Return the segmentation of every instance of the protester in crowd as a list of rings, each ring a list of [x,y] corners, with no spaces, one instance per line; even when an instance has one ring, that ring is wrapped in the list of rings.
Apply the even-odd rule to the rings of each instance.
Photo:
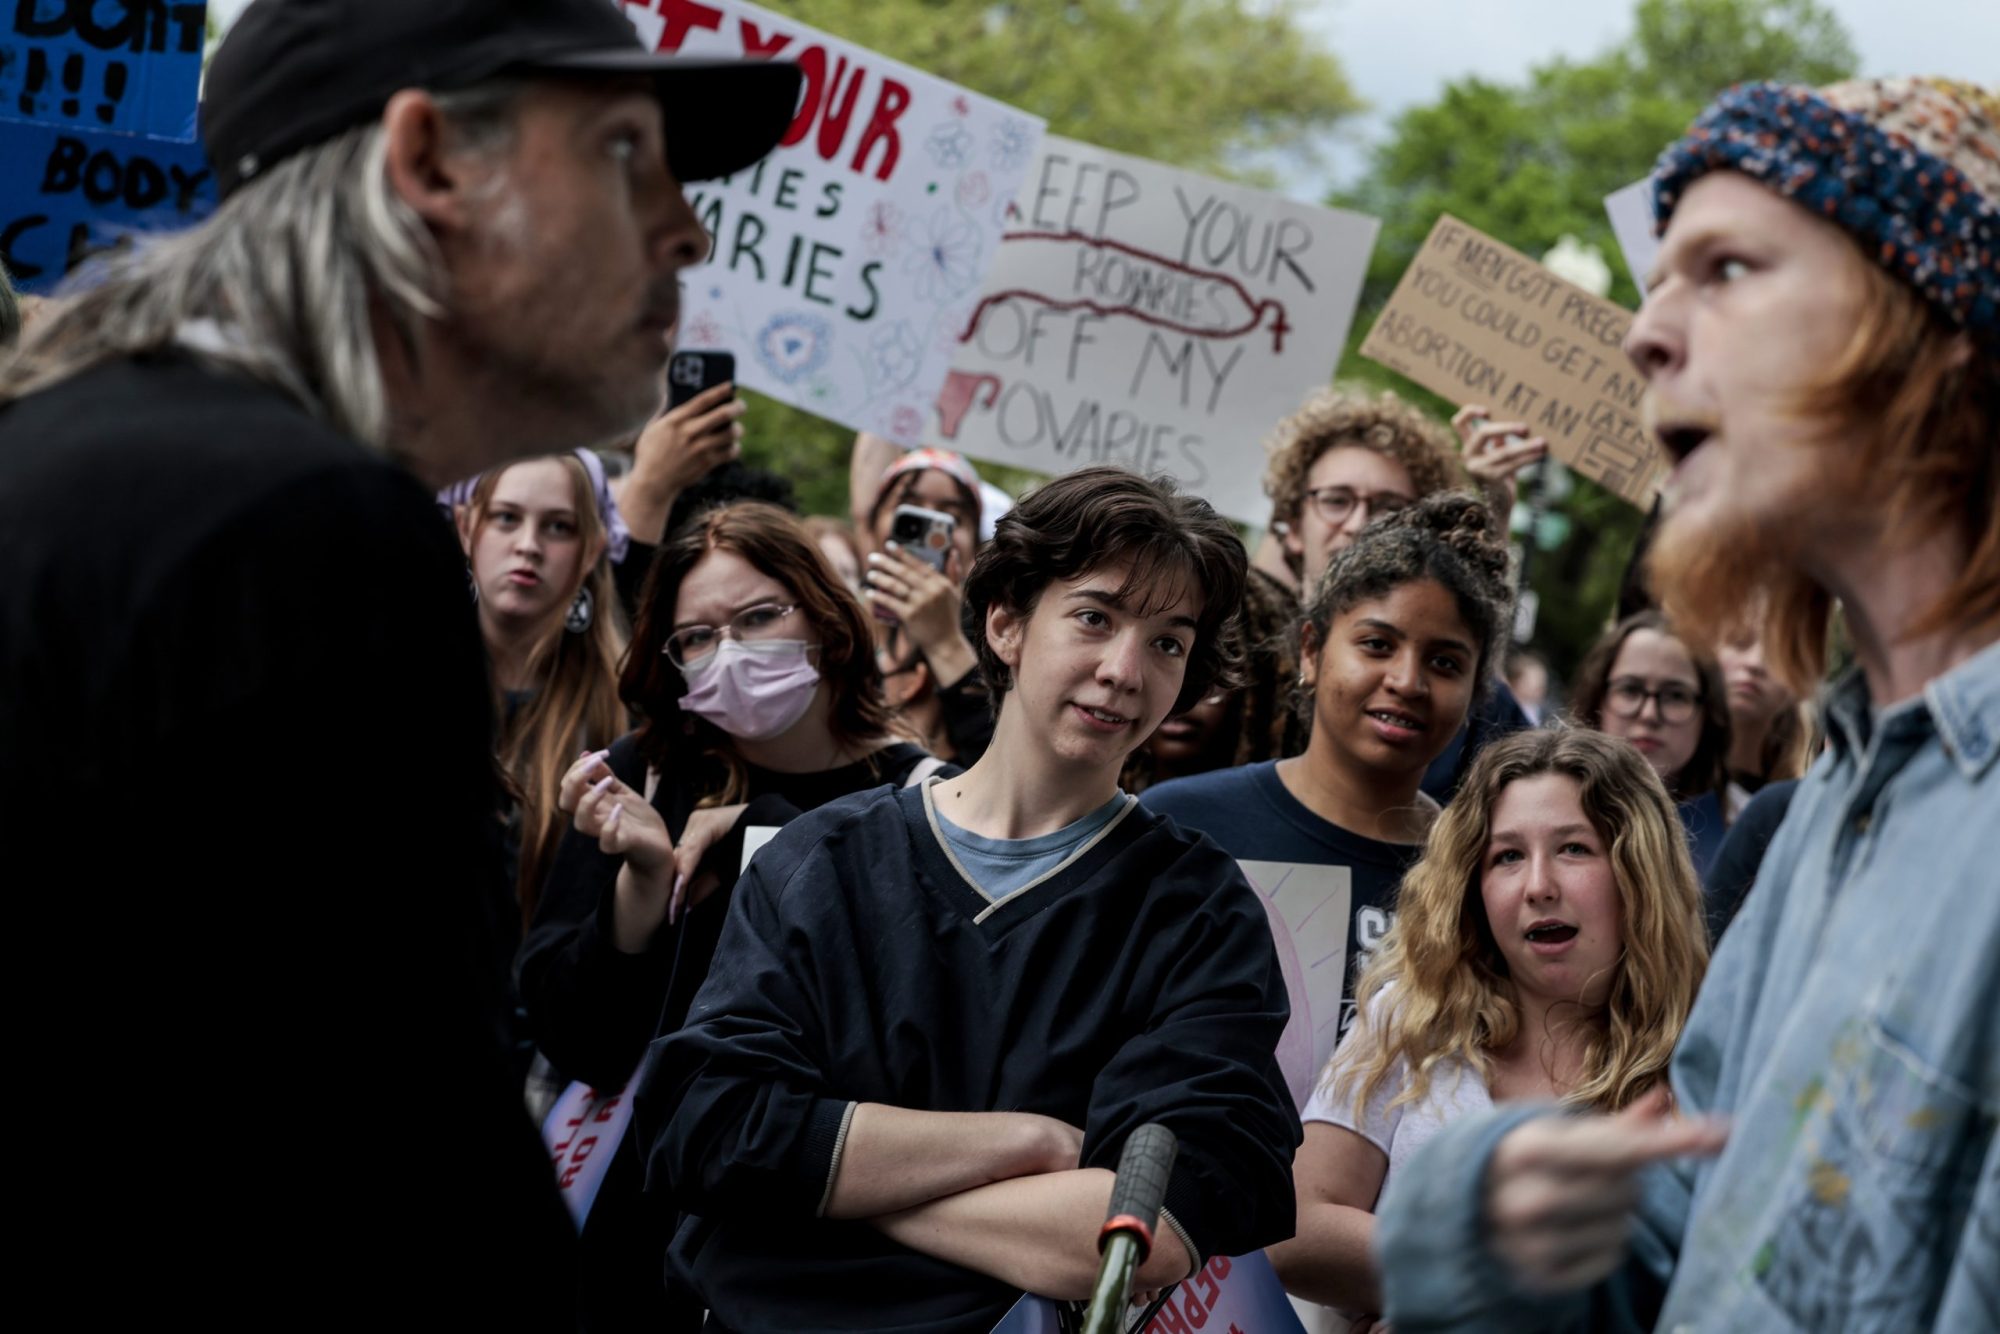
[[[734,459],[715,466],[680,489],[672,500],[663,531],[669,537],[679,533],[697,518],[717,508],[744,501],[769,503],[795,515],[800,511],[792,480],[774,471]],[[615,565],[619,595],[629,621],[636,623],[645,602],[645,586],[659,547],[634,538],[626,558]]]
[[[1350,1320],[1382,1310],[1371,1242],[1377,1198],[1398,1167],[1446,1124],[1499,1103],[1531,1099],[1614,1113],[1665,1079],[1669,1058],[1691,1006],[1708,956],[1700,893],[1670,797],[1654,771],[1632,749],[1590,731],[1519,732],[1484,749],[1463,791],[1432,827],[1424,852],[1397,892],[1397,920],[1358,988],[1360,1017],[1334,1056],[1304,1112],[1305,1138],[1296,1159],[1297,1235],[1270,1254],[1290,1293],[1344,1313],[1314,1311],[1321,1329],[1346,1331]]]
[[[1396,887],[1440,808],[1420,790],[1426,769],[1461,728],[1504,643],[1510,604],[1506,551],[1485,504],[1469,493],[1442,493],[1396,511],[1335,555],[1300,626],[1298,707],[1312,716],[1311,740],[1303,756],[1201,774],[1152,787],[1142,797],[1147,807],[1209,837],[1237,859],[1344,866],[1351,871],[1349,955],[1344,997],[1351,998],[1355,981],[1391,925]]]
[[[19,1257],[49,1290],[75,1294],[106,1324],[186,1310],[217,1326],[378,1323],[392,1310],[488,1329],[562,1328],[571,1313],[568,1224],[510,1072],[500,922],[511,914],[498,855],[491,708],[463,560],[431,493],[512,457],[575,447],[637,429],[653,405],[679,274],[707,245],[679,185],[745,168],[777,142],[797,105],[797,69],[757,62],[695,68],[650,56],[615,9],[594,0],[475,6],[264,3],[246,9],[207,68],[200,129],[222,199],[209,221],[115,258],[40,318],[0,371],[0,548],[12,580],[0,636],[0,805],[23,838],[9,869],[18,884],[71,885],[100,848],[129,854],[86,897],[60,892],[17,899],[13,927],[33,946],[19,985],[64,999],[18,1036],[12,1054],[51,1088],[146,1090],[157,1096],[72,1098],[62,1142],[101,1150],[45,1156],[18,1176],[43,1225]],[[220,1264],[216,1229],[189,1225],[188,1201],[212,1200],[234,1218]],[[105,1253],[76,1239],[102,1233],[107,1208],[140,1244]],[[410,1106],[434,1113],[431,1129],[414,1134]]]
[[[1281,585],[1253,570],[1247,578],[1242,613],[1222,630],[1232,643],[1232,655],[1243,658],[1242,683],[1234,688],[1218,685],[1192,707],[1168,717],[1129,759],[1121,776],[1121,787],[1139,793],[1154,784],[1223,768],[1260,764],[1281,757],[1291,715],[1288,684],[1297,676],[1297,652],[1290,638],[1297,612],[1296,599]]]
[[[1768,849],[1788,812],[1800,780],[1794,779],[1771,783],[1750,798],[1733,821],[1703,881],[1711,941],[1719,942],[1752,888]]]
[[[1676,798],[1698,873],[1705,877],[1721,846],[1728,824],[1726,761],[1732,746],[1731,720],[1721,670],[1710,657],[1699,656],[1658,611],[1645,611],[1620,622],[1598,640],[1580,666],[1571,708],[1577,724],[1627,740],[1651,763]]]
[[[1453,448],[1450,435],[1427,415],[1387,391],[1371,397],[1330,388],[1313,392],[1295,413],[1281,422],[1268,447],[1271,456],[1265,486],[1274,503],[1270,533],[1278,537],[1283,560],[1281,568],[1307,606],[1314,601],[1317,585],[1333,556],[1353,543],[1372,519],[1432,494],[1464,485],[1466,474]],[[1436,757],[1423,789],[1439,802],[1448,800],[1465,768],[1486,741],[1529,724],[1504,686],[1482,691],[1476,711]],[[1507,466],[1517,469],[1533,459],[1506,455]],[[1288,750],[1302,749],[1305,738],[1295,732]],[[1492,454],[1482,464],[1491,471],[1502,459]],[[1259,567],[1271,572],[1271,562],[1260,555]],[[1496,512],[1504,532],[1505,509]]]
[[[446,493],[466,560],[500,716],[497,752],[513,793],[508,842],[520,919],[531,920],[537,896],[569,821],[556,802],[560,782],[578,750],[607,746],[627,731],[627,717],[618,693],[618,662],[627,638],[610,571],[627,538],[594,453],[580,450],[504,466]]]
[[[881,656],[891,702],[904,722],[936,753],[969,765],[983,752],[993,733],[993,712],[976,653],[961,622],[962,583],[977,553],[982,501],[978,476],[961,456],[943,450],[919,449],[902,456],[884,473],[864,529],[868,542],[863,594],[880,623]],[[906,504],[948,516],[954,521],[941,570],[893,540],[895,512]]]
[[[731,382],[710,387],[677,406],[664,406],[632,442],[630,469],[620,478],[614,493],[635,539],[650,546],[658,546],[668,534],[670,514],[679,495],[710,473],[740,456],[744,430],[741,419],[747,407]]]
[[[1759,624],[1752,620],[1720,640],[1714,650],[1724,684],[1730,720],[1731,745],[1726,761],[1728,780],[1726,811],[1732,823],[1756,792],[1771,783],[1802,777],[1811,760],[1816,741],[1810,715],[1796,693],[1782,684],[1771,672],[1765,657]]]
[[[837,797],[887,784],[900,785],[941,769],[919,746],[893,738],[865,612],[832,572],[800,521],[771,505],[745,502],[711,511],[668,540],[657,559],[623,678],[624,697],[642,721],[637,731],[569,766],[559,799],[576,824],[563,842],[521,957],[521,986],[536,1040],[560,1074],[603,1091],[629,1082],[651,1038],[675,1030],[702,981],[728,909],[748,830],[780,825]],[[640,1158],[632,1144],[604,1145],[617,1153],[581,1234],[584,1329],[699,1328],[701,1306],[663,1284],[662,1263],[673,1215],[642,1207]]]
[[[1625,347],[1648,378],[1657,437],[1676,465],[1651,566],[1676,625],[1724,630],[1761,602],[1761,637],[1779,680],[1803,694],[1822,670],[1830,610],[1838,600],[1858,664],[1827,698],[1828,748],[1797,789],[1749,899],[1720,945],[1670,1068],[1678,1119],[1653,1095],[1614,1118],[1508,1108],[1454,1123],[1401,1168],[1377,1215],[1388,1319],[1401,1328],[1486,1330],[1748,1328],[1966,1330],[1988,1327],[2000,1257],[2000,1154],[1993,1111],[2000,1082],[2000,911],[1987,843],[2000,809],[2000,453],[2000,269],[1990,261],[2000,213],[2000,99],[1990,87],[1888,78],[1815,89],[1751,83],[1724,93],[1662,158],[1652,181],[1663,244]]]
[[[1551,691],[1550,673],[1546,662],[1540,655],[1528,649],[1516,647],[1506,655],[1503,677],[1531,726],[1540,726],[1549,714]]]
[[[709,979],[682,1031],[658,1043],[640,1097],[640,1125],[655,1124],[649,1178],[689,1212],[671,1252],[722,1330],[990,1329],[1024,1291],[1064,1300],[1090,1294],[1115,1163],[1131,1131],[1157,1120],[1177,1135],[1180,1149],[1139,1289],[1182,1280],[1207,1255],[1238,1255],[1284,1236],[1293,1218],[1288,1169],[1298,1125],[1273,1052],[1290,1010],[1265,913],[1255,893],[1215,847],[1144,811],[1115,785],[1124,758],[1172,711],[1204,696],[1232,667],[1219,631],[1241,601],[1245,558],[1233,531],[1207,504],[1117,468],[1092,467],[1045,484],[1005,518],[966,583],[967,621],[981,628],[981,668],[1001,700],[992,746],[964,775],[831,804],[784,829],[743,875]]]
[[[865,592],[862,577],[862,554],[853,530],[846,522],[824,516],[810,516],[805,519],[806,527],[834,571],[845,585],[859,598]]]

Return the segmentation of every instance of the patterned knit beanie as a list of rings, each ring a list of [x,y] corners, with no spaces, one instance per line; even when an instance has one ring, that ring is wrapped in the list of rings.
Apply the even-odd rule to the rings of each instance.
[[[2000,99],[1991,88],[1927,78],[1854,80],[1820,89],[1765,83],[1739,85],[1720,96],[1660,158],[1654,170],[1656,231],[1661,233],[1690,184],[1708,171],[1738,170],[1844,229],[1882,266],[1912,287],[1934,308],[1990,351],[2000,351]]]

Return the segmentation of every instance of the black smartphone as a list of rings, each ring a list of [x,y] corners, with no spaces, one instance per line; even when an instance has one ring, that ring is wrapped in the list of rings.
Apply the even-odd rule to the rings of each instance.
[[[675,351],[670,360],[667,372],[668,388],[667,409],[678,407],[710,388],[720,384],[733,382],[735,378],[735,359],[731,352],[717,350]]]
[[[943,573],[947,562],[957,521],[953,516],[926,508],[905,504],[897,507],[892,516],[891,537],[900,547]]]

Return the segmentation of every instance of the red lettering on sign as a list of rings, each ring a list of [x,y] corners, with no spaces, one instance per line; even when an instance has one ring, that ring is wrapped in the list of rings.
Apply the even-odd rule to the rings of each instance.
[[[754,23],[747,19],[740,19],[739,24],[744,53],[748,57],[769,57],[778,55],[792,40],[788,35],[774,32],[767,38],[762,35]]]
[[[828,89],[824,111],[820,119],[816,142],[819,155],[830,162],[837,156],[843,143],[863,77],[861,69],[856,65],[850,73],[846,57],[838,57]],[[843,76],[846,76],[844,101],[841,96]],[[860,169],[857,157],[856,170]]]
[[[866,174],[866,160],[872,147],[878,140],[884,143],[885,151],[881,164],[875,174],[878,181],[886,181],[893,171],[900,156],[900,142],[895,123],[911,104],[911,93],[904,84],[885,78],[879,91],[876,105],[858,146],[851,165],[857,173]]]
[[[671,52],[679,50],[692,30],[699,29],[719,32],[723,14],[721,10],[694,0],[654,0],[653,7],[663,19],[665,25],[658,46],[659,50]]]

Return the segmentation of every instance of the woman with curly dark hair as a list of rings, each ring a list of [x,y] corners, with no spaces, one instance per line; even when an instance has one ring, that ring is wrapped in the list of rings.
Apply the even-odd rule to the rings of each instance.
[[[1335,556],[1299,628],[1298,708],[1311,718],[1311,736],[1304,755],[1203,774],[1155,786],[1141,798],[1147,806],[1211,837],[1236,859],[1346,866],[1351,872],[1349,956],[1343,999],[1351,1000],[1354,980],[1391,923],[1395,888],[1441,807],[1421,790],[1426,769],[1458,734],[1505,641],[1511,602],[1504,540],[1484,503],[1467,492],[1428,496],[1369,527],[1359,540]]]

